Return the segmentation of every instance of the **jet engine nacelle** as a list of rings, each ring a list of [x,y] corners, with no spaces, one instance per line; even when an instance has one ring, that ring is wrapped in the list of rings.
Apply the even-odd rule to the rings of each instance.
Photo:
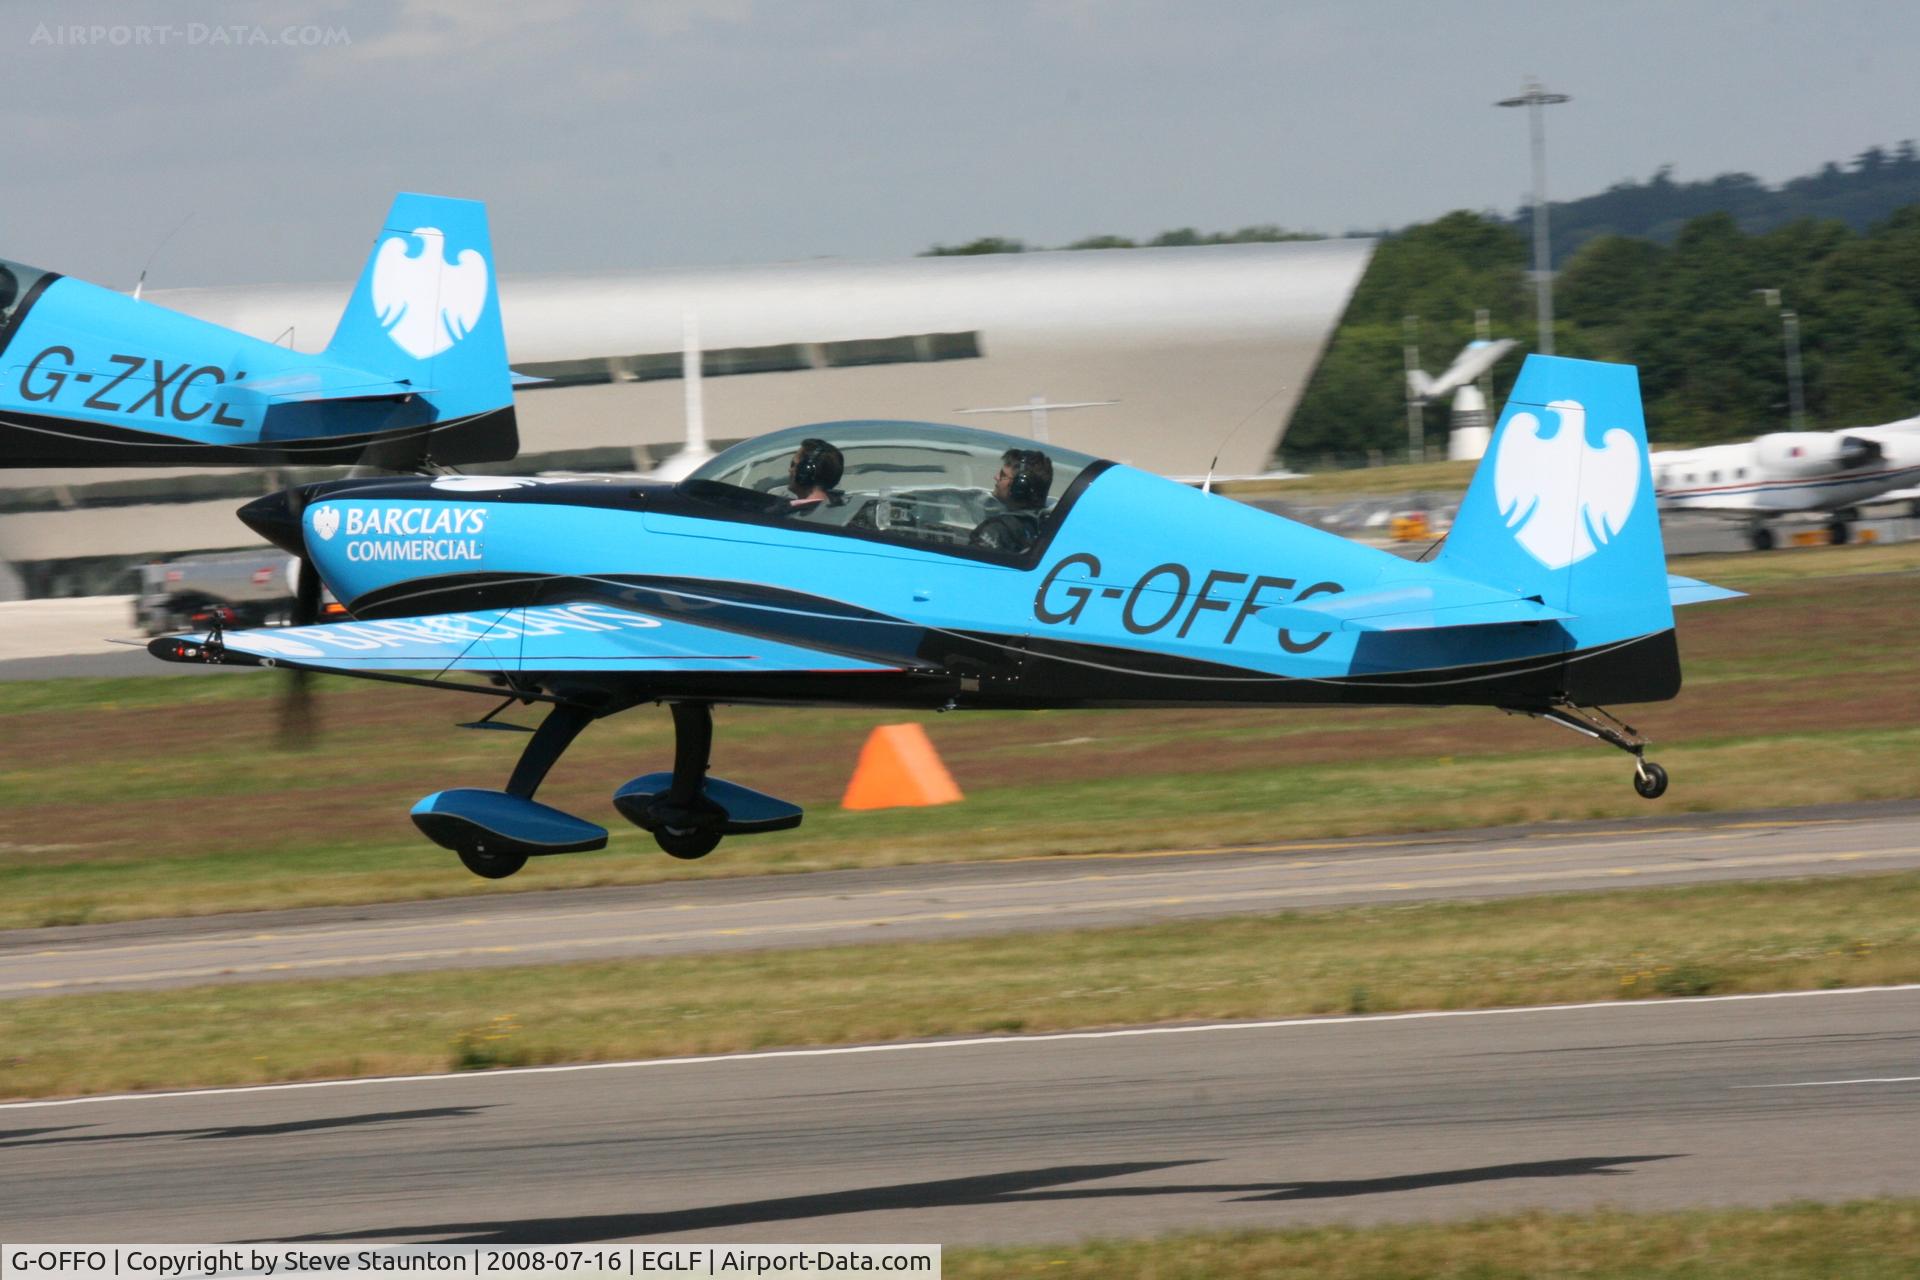
[[[1876,441],[1834,432],[1786,432],[1762,435],[1753,442],[1759,467],[1770,474],[1794,477],[1812,477],[1860,469],[1882,461],[1883,447]]]

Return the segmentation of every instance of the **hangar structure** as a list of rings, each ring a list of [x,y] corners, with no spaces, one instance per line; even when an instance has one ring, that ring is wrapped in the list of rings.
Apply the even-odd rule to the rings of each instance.
[[[488,471],[644,471],[679,449],[686,431],[686,335],[697,332],[705,429],[715,447],[792,424],[861,418],[964,422],[1017,435],[1043,430],[1056,443],[1170,475],[1203,475],[1217,452],[1222,475],[1262,471],[1372,254],[1372,240],[1348,239],[1259,244],[920,258],[898,261],[819,260],[772,265],[501,278],[503,319],[513,368],[548,380],[517,393],[521,458]],[[127,566],[159,558],[254,543],[233,512],[246,499],[319,474],[186,468],[161,470],[0,471],[0,599],[123,591]],[[350,290],[349,284],[151,290],[149,300],[303,352],[324,349]],[[1033,403],[1084,406],[1069,412],[1025,413]]]

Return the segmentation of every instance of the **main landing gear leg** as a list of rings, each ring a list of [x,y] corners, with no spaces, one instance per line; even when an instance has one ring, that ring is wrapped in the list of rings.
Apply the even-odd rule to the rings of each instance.
[[[705,782],[710,763],[713,728],[710,704],[699,702],[676,702],[669,705],[675,730],[675,755],[671,781],[667,792],[653,801],[648,815],[656,823],[652,832],[661,849],[679,859],[698,859],[715,849],[721,838],[720,826],[727,814],[705,796]]]
[[[411,815],[417,827],[436,843],[457,853],[464,865],[475,874],[492,880],[519,872],[529,857],[604,848],[608,835],[604,828],[531,799],[556,761],[597,714],[591,709],[563,703],[555,705],[525,746],[504,791],[462,788],[434,793],[416,804]]]
[[[1643,799],[1656,799],[1666,792],[1670,780],[1662,765],[1644,758],[1648,740],[1630,725],[1600,708],[1562,707],[1509,709],[1555,723],[1606,743],[1631,754],[1635,759],[1634,789]]]
[[[591,712],[576,705],[561,703],[555,705],[527,743],[506,787],[507,794],[530,800],[554,764],[577,737],[595,718]]]
[[[803,813],[798,806],[708,774],[713,732],[710,704],[703,702],[669,703],[676,733],[673,771],[641,775],[618,788],[612,801],[622,816],[653,835],[660,848],[675,858],[697,859],[712,851],[724,836],[752,834],[786,829],[799,825]]]

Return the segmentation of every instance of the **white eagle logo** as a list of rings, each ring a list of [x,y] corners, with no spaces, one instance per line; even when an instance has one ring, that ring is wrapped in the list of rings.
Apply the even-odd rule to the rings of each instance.
[[[372,272],[372,300],[379,322],[396,345],[421,360],[445,351],[466,336],[477,321],[486,303],[489,275],[486,259],[474,249],[462,250],[451,263],[444,259],[445,237],[437,228],[415,228],[410,237],[396,234],[382,242],[375,255]]]
[[[329,506],[322,506],[314,511],[312,522],[314,531],[322,541],[329,541],[334,537],[341,520],[339,509]]]
[[[1586,410],[1577,401],[1559,400],[1546,405],[1559,419],[1558,431],[1550,438],[1542,438],[1542,422],[1531,412],[1517,412],[1509,421],[1493,468],[1496,505],[1521,547],[1550,569],[1564,568],[1589,556],[1619,533],[1635,506],[1640,482],[1641,452],[1629,431],[1609,428],[1597,449],[1587,443]]]

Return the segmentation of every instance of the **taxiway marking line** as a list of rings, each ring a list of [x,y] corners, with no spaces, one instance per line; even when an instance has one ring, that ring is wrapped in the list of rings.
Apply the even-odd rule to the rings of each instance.
[[[997,860],[1002,862],[1061,861],[1100,859],[1123,860],[1285,852],[1300,849],[1370,848],[1396,845],[1413,848],[1464,842],[1470,832],[1453,835],[1442,833],[1398,840],[1360,840],[1344,843],[1332,842],[1314,845],[1280,845],[1220,846],[1148,851],[1071,853],[1023,856]],[[1634,828],[1617,832],[1539,832],[1528,840],[1540,842],[1587,839],[1599,842],[1615,842],[1651,835],[1675,833],[1697,833],[1716,830],[1785,829],[1812,826],[1845,826],[1890,821],[1880,816],[1851,818],[1766,820],[1741,823],[1711,823]],[[1524,847],[1537,848],[1539,844],[1530,844]]]
[[[971,1048],[1016,1048],[1067,1042],[1298,1029],[1340,1029],[1371,1024],[1486,1017],[1515,1017],[1566,1012],[1623,1011],[1679,1005],[1696,1006],[1774,1000],[1845,998],[1920,992],[1920,984],[1907,983],[1848,988],[1603,1001],[1466,1010],[1434,1010],[1386,1014],[1287,1018],[1252,1021],[994,1036],[778,1050],[415,1075],[370,1077],[34,1100],[0,1103],[0,1112],[100,1104],[382,1085],[489,1081],[505,1077],[572,1074],[591,1071],[636,1070],[889,1053],[935,1052]]]
[[[930,894],[957,895],[1121,880],[1245,874],[1256,868],[1232,867],[1085,875],[865,890],[847,894],[823,893],[696,903],[635,904],[617,908],[596,908],[570,912],[533,912],[327,929],[300,929],[198,937],[95,947],[44,947],[30,953],[44,958],[128,955],[169,949],[238,946],[273,940],[321,941],[346,937],[375,937],[382,934],[513,926],[532,922],[577,925],[596,919],[630,918],[654,911],[716,911],[748,905],[760,907]],[[1524,842],[1465,852],[1460,859],[1444,862],[1427,861],[1433,855],[1397,855],[1335,860],[1292,860],[1285,865],[1296,869],[1364,868],[1411,860],[1422,870],[1453,870],[1499,861],[1519,852],[1561,859],[1656,834],[1698,832],[1699,828],[1668,827],[1609,834],[1568,843]],[[1148,854],[1060,855],[1065,858],[1129,858],[1280,853],[1379,847],[1421,848],[1449,841],[1433,840],[1421,842],[1309,843]],[[1726,831],[1790,826],[1863,824],[1881,819],[1834,819],[1781,823],[1724,824]],[[1881,851],[1920,853],[1920,847]],[[1738,837],[1722,834],[1705,837],[1722,841]],[[1040,861],[1023,858],[999,860],[1005,862]],[[1739,865],[1714,858],[1714,865]],[[15,989],[0,984],[0,992]]]
[[[1774,1089],[1909,1083],[1920,1082],[1920,1076],[1865,1078],[1729,1086],[1735,1089]]]
[[[1686,861],[1613,868],[1579,868],[1395,881],[1237,889],[1229,892],[992,907],[958,911],[938,910],[902,914],[632,934],[620,937],[562,938],[539,942],[439,948],[244,964],[216,963],[194,967],[76,978],[0,983],[0,994],[42,993],[109,985],[143,985],[265,973],[306,972],[425,961],[442,962],[501,955],[536,956],[626,944],[688,942],[702,939],[766,937],[939,922],[1012,920],[1040,916],[1064,916],[1146,908],[1308,898],[1355,892],[1398,892],[1551,882],[1601,875],[1632,876],[1699,870],[1700,862]],[[1815,855],[1789,854],[1718,860],[1712,864],[1725,869],[1839,863],[1910,851],[1903,846]]]

